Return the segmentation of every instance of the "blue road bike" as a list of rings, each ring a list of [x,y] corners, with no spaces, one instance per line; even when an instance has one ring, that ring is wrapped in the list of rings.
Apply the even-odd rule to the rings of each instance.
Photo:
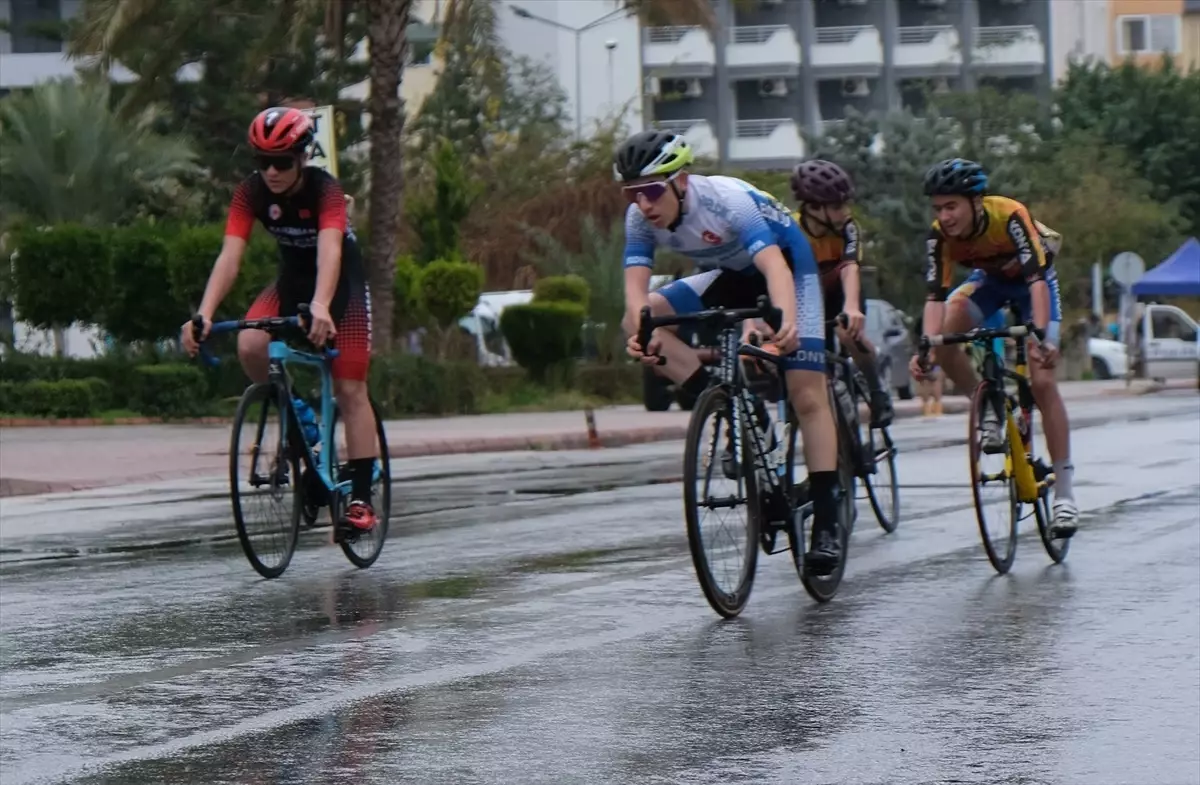
[[[269,369],[267,382],[251,384],[241,397],[234,420],[230,448],[230,493],[237,531],[244,552],[254,569],[265,578],[276,578],[285,572],[297,545],[302,517],[310,527],[316,524],[321,507],[329,507],[334,540],[353,564],[363,569],[376,562],[386,539],[390,514],[390,465],[386,436],[376,402],[371,401],[376,423],[377,453],[372,476],[372,498],[378,522],[372,530],[360,531],[343,520],[351,489],[345,465],[338,462],[335,434],[339,411],[333,392],[331,364],[338,351],[330,345],[317,352],[296,350],[287,343],[288,334],[302,335],[310,316],[306,305],[299,305],[298,316],[213,322],[209,336],[250,329],[263,330],[272,337],[268,347]],[[320,371],[321,400],[317,412],[293,392],[290,364],[314,367]],[[200,355],[205,363],[213,367],[220,362],[201,345]],[[203,329],[200,316],[192,317],[196,336]]]

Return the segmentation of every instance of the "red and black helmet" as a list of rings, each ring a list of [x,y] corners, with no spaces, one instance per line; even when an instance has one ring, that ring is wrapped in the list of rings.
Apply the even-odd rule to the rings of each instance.
[[[273,154],[301,154],[312,142],[314,137],[312,120],[306,113],[296,108],[272,107],[259,113],[251,123],[248,134],[249,145],[258,153]]]
[[[854,187],[850,176],[838,165],[825,160],[813,159],[797,165],[792,172],[790,184],[795,198],[800,202],[814,204],[836,204],[850,201],[854,195]]]

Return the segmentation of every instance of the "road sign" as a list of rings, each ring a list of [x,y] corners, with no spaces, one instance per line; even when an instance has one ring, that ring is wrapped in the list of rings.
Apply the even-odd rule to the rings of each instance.
[[[1131,252],[1122,252],[1114,257],[1110,264],[1109,273],[1112,278],[1128,290],[1145,272],[1145,262],[1138,254]]]
[[[323,169],[336,177],[338,173],[335,129],[334,124],[335,120],[334,107],[329,105],[301,109],[314,121],[314,140],[311,151],[309,164]]]

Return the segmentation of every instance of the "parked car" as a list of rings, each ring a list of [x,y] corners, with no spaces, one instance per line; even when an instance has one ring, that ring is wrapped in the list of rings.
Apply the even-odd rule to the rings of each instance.
[[[880,299],[867,299],[866,336],[876,348],[878,368],[882,384],[903,401],[913,398],[912,382],[909,370],[909,362],[915,351],[909,320],[905,314],[888,302]]]

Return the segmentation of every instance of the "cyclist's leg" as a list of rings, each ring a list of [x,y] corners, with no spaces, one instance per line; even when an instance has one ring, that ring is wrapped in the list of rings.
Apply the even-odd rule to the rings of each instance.
[[[238,333],[237,344],[239,361],[248,377],[255,383],[267,382],[268,372],[268,345],[271,339],[267,332],[260,330],[243,330]],[[278,317],[280,312],[279,281],[267,286],[257,297],[245,315],[246,320]]]
[[[753,307],[753,301],[744,306],[733,304],[742,300],[748,282],[739,279],[748,278],[734,272],[718,269],[704,272],[676,280],[651,293],[649,298],[652,315],[657,316],[694,313],[721,305],[728,307]],[[696,351],[677,336],[673,330],[666,330],[662,338],[661,354],[668,361],[659,371],[679,385],[684,392],[693,397],[697,396],[709,386],[710,378],[707,368],[702,365]],[[626,329],[636,334],[637,325],[627,325]]]
[[[1035,400],[1042,415],[1046,446],[1055,467],[1055,498],[1054,511],[1055,527],[1063,534],[1073,533],[1078,515],[1073,489],[1073,468],[1070,451],[1069,418],[1058,386],[1054,368],[1048,368],[1030,361],[1030,384]],[[1061,296],[1055,268],[1050,268],[1045,276],[1050,296],[1050,321],[1047,331],[1047,340],[1058,346],[1061,332]],[[1028,288],[1022,285],[1020,293],[1014,293],[1013,301],[1018,304],[1023,322],[1032,320],[1032,299]]]
[[[370,363],[371,341],[371,305],[369,287],[351,269],[348,274],[344,272],[331,307],[337,330],[336,345],[338,352],[331,365],[335,392],[346,434],[347,466],[351,484],[351,500],[346,511],[346,521],[359,529],[370,529],[377,522],[371,504],[371,480],[377,452],[375,416],[370,404],[367,381]]]
[[[946,313],[942,328],[942,333],[956,333],[969,330],[979,325],[1004,304],[1003,292],[998,290],[995,282],[979,270],[973,270],[966,280],[946,298]],[[959,394],[970,397],[979,381],[968,355],[961,346],[943,346],[936,348],[934,353],[935,361],[954,384]]]
[[[806,557],[806,566],[816,574],[828,574],[835,569],[842,556],[836,502],[838,449],[837,429],[829,399],[827,380],[823,294],[815,264],[809,261],[793,264],[799,348],[784,360],[790,402],[795,412],[802,436],[814,516],[811,548]],[[789,259],[811,260],[811,254],[789,254]]]
[[[837,327],[839,340],[848,348],[855,363],[864,376],[870,396],[870,405],[872,416],[872,425],[876,427],[885,427],[890,424],[893,415],[890,391],[883,389],[879,374],[875,348],[865,333],[861,332],[856,341],[850,341],[848,335],[844,329]],[[825,314],[833,314],[841,312],[844,308],[845,291],[839,286],[834,289],[827,289],[825,299]],[[859,301],[859,310],[864,316],[868,313],[866,299],[860,292]]]

